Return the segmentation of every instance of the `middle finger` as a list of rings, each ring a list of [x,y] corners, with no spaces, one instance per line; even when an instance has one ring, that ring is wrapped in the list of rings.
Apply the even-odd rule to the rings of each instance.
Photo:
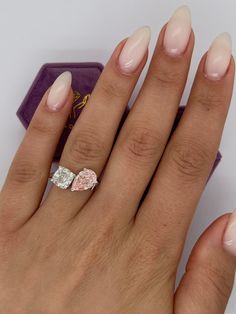
[[[184,6],[177,10],[170,20],[166,27],[161,31],[148,73],[140,93],[121,131],[106,168],[104,174],[100,187],[94,197],[95,202],[104,202],[104,194],[106,200],[112,200],[112,204],[116,204],[118,208],[111,214],[127,221],[133,216],[139,204],[141,198],[153,174],[162,154],[171,131],[178,108],[186,82],[194,44],[194,36],[191,30],[191,16],[188,8]]]

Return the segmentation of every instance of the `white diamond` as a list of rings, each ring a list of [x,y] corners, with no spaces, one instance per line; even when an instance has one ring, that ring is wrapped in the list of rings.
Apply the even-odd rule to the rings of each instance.
[[[59,167],[55,173],[54,174],[51,180],[55,185],[62,189],[66,189],[69,187],[76,175],[68,169],[64,167],[60,166]]]

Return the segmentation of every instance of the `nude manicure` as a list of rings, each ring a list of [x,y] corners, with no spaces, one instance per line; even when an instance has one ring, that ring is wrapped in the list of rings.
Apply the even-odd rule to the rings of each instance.
[[[55,80],[55,81],[51,87],[48,97],[47,101],[47,105],[51,110],[56,111],[63,107],[69,94],[72,82],[72,76],[71,72],[67,71],[63,73]]]
[[[227,33],[223,33],[217,37],[213,42],[209,49],[206,60],[205,67],[205,72],[207,77],[212,80],[218,80],[222,78],[225,74],[226,73],[230,63],[232,51],[232,43],[230,35]]]
[[[224,246],[227,251],[233,255],[235,255],[236,257],[236,209],[232,214],[230,218],[225,232],[223,242],[224,240]]]
[[[191,18],[191,13],[188,7],[189,6],[182,6],[176,10],[170,19],[167,25],[165,32],[164,40],[163,44],[165,49],[168,54],[175,56],[181,55],[186,49],[188,44],[191,32],[191,23],[192,25]]]
[[[145,26],[137,30],[129,37],[124,46],[119,57],[119,65],[122,71],[127,73],[131,73],[135,71],[144,57],[148,48],[149,42],[150,42],[151,32],[149,26]]]

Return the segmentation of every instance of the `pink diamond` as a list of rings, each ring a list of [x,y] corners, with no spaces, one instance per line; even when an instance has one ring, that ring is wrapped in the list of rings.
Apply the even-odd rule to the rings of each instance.
[[[71,190],[72,191],[84,191],[89,189],[93,189],[98,182],[96,173],[93,170],[85,168],[83,170],[79,172],[79,173],[75,178],[72,185]]]

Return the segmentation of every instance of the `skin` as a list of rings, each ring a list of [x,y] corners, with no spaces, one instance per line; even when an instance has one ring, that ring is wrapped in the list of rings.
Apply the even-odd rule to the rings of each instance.
[[[93,191],[73,192],[53,186],[42,202],[56,146],[71,108],[73,96],[71,91],[64,107],[56,112],[51,112],[46,105],[48,90],[38,107],[24,138],[12,162],[0,195],[0,314],[103,313],[131,313],[220,314],[224,312],[233,284],[236,265],[236,259],[223,250],[222,239],[230,214],[220,217],[205,231],[194,247],[179,287],[174,288],[176,272],[189,225],[210,172],[218,149],[231,98],[235,71],[233,57],[225,77],[218,81],[210,81],[204,74],[205,55],[201,60],[185,112],[177,129],[167,143],[179,103],[185,86],[194,45],[193,32],[184,55],[176,57],[167,55],[163,48],[164,27],[160,34],[144,84],[113,146],[114,140],[121,117],[147,59],[147,54],[135,72],[128,75],[121,72],[118,63],[118,58],[125,40],[117,46],[106,66],[87,104],[72,131],[64,148],[60,163],[77,174],[83,167],[92,168],[99,176],[104,170],[101,182]],[[150,181],[146,197],[142,196]]]

